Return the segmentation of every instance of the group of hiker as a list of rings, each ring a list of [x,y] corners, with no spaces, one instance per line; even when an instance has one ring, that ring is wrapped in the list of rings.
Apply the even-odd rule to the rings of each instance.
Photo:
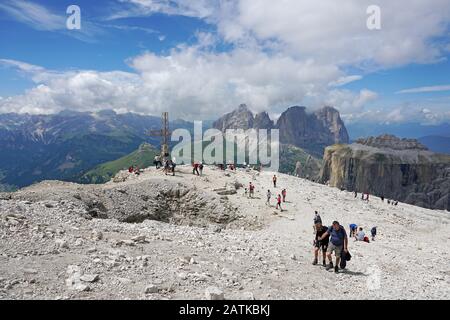
[[[363,241],[369,243],[370,243],[369,237],[366,234],[363,228],[363,227],[357,225],[353,223],[349,225],[350,229],[350,237],[354,237],[355,239],[355,241]],[[371,231],[372,241],[375,241],[376,231],[377,227],[375,226],[376,227],[372,227]]]
[[[282,189],[281,193],[276,196],[276,209],[278,209],[281,211],[283,211],[282,207],[282,203],[285,203],[286,201],[287,191],[284,187],[284,189]],[[266,205],[270,205],[272,194],[271,189],[267,190],[267,198]],[[273,188],[277,188],[277,177],[275,174],[272,178]]]
[[[168,154],[163,157],[163,158],[159,155],[155,156],[154,160],[154,164],[157,170],[161,168],[163,168],[165,175],[168,175],[170,172],[174,177],[175,175],[176,162],[175,159],[171,159]]]
[[[314,223],[314,230],[315,236],[313,244],[314,244],[314,256],[313,265],[317,265],[319,260],[319,252],[322,251],[322,263],[327,271],[334,268],[334,272],[338,273],[340,269],[345,269],[347,261],[350,261],[351,257],[348,248],[348,237],[344,227],[337,221],[333,221],[331,226],[327,227],[322,224],[322,219],[318,212],[315,210]],[[350,237],[354,237],[356,241],[370,242],[363,229],[352,223],[350,226]],[[377,228],[376,226],[371,229],[372,241],[374,241],[377,233]],[[335,264],[333,264],[332,254],[335,253]]]
[[[204,166],[202,162],[193,162],[192,164],[193,170],[192,172],[194,175],[201,176],[203,175],[203,172]]]
[[[365,192],[361,194],[361,200],[369,202],[369,193],[367,192]],[[355,189],[354,193],[354,197],[356,198],[358,197],[358,193]]]
[[[128,170],[128,171],[130,174],[133,173],[137,175],[140,175],[141,172],[138,166],[135,166],[133,165],[129,167]]]
[[[369,202],[369,193],[367,192],[365,192],[361,194],[361,200]],[[399,202],[400,201],[395,200],[387,199],[387,204],[395,206],[398,206]],[[358,193],[355,189],[354,193],[354,197],[356,198],[358,197]],[[385,198],[384,196],[380,196],[380,198],[383,203],[385,202]]]
[[[287,191],[285,188],[275,197],[276,202],[275,206],[277,210],[283,211],[282,207],[282,203],[286,203]],[[251,182],[249,182],[248,188],[245,188],[244,194],[250,198],[254,198],[255,185]],[[271,202],[273,194],[271,190],[269,189],[268,188],[266,195],[266,205],[271,206]],[[277,185],[277,177],[275,174],[272,179],[272,182],[275,189]]]

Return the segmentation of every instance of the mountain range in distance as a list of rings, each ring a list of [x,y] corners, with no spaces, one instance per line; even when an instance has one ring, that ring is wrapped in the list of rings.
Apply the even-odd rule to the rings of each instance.
[[[144,143],[148,143],[159,149],[160,138],[148,136],[146,131],[161,128],[161,117],[142,115],[132,113],[118,114],[110,109],[97,112],[87,112],[65,111],[52,115],[0,114],[0,191],[17,189],[42,180],[51,180],[99,182],[103,179],[85,180],[89,171],[100,172],[104,179],[113,172],[100,171],[98,166],[133,154]],[[304,107],[289,107],[275,122],[265,113],[253,114],[244,104],[239,108],[215,121],[203,121],[203,129],[214,127],[222,130],[235,127],[242,129],[255,128],[280,129],[280,141],[284,146],[282,150],[282,170],[287,173],[295,174],[296,161],[317,171],[326,146],[338,143],[349,143],[349,138],[358,135],[352,132],[353,124],[348,131],[335,108],[327,107],[311,112]],[[448,140],[439,135],[424,138],[423,143],[432,150],[448,151]],[[193,131],[193,123],[185,120],[175,120],[170,122],[170,129],[184,128]],[[448,124],[425,132],[445,133]]]
[[[402,138],[411,138],[416,139],[429,148],[432,152],[450,154],[450,123],[443,123],[435,125],[426,125],[414,122],[410,123],[383,123],[379,124],[359,122],[360,123],[349,123],[345,125],[349,131],[351,140],[354,141],[358,139],[373,136],[379,136],[385,134],[390,134]]]

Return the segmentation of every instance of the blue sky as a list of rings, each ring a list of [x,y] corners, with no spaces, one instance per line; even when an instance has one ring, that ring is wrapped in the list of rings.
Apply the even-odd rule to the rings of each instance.
[[[240,0],[180,0],[38,1],[7,0],[0,3],[0,112],[54,113],[67,108],[88,112],[110,107],[119,112],[130,111],[155,115],[167,109],[177,117],[193,119],[212,119],[244,102],[255,111],[268,111],[274,118],[290,105],[305,105],[311,108],[332,105],[339,109],[346,121],[401,122],[419,122],[435,124],[450,120],[450,4],[443,0],[433,0],[425,3],[405,1],[378,1],[381,9],[381,30],[368,30],[366,24],[369,1],[350,0],[340,5],[330,0],[323,0],[319,3],[303,0],[286,0],[281,2]],[[81,30],[66,30],[66,8],[73,3],[81,8]]]

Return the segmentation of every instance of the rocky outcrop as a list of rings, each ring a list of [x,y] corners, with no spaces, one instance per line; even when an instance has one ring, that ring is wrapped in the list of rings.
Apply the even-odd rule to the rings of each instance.
[[[338,111],[331,107],[327,106],[315,112],[314,115],[318,122],[323,128],[323,132],[328,133],[327,128],[331,135],[327,134],[325,140],[325,144],[328,144],[329,142],[336,143],[349,143],[349,136],[346,128],[342,120]]]
[[[275,125],[266,112],[259,113],[255,117],[246,105],[242,105],[236,110],[223,116],[213,124],[213,127],[222,131],[229,129],[245,129],[279,129],[281,143],[295,146],[306,150],[315,156],[322,157],[323,153],[325,147],[336,143],[349,143],[349,138],[347,131],[338,111],[331,107],[325,107],[313,113],[308,113],[305,107],[292,107],[283,112]]]
[[[344,124],[340,117],[339,113],[336,109],[329,107],[325,107],[311,114],[307,113],[305,107],[300,107],[296,106],[290,108],[283,113],[278,120],[276,127],[280,130],[280,143],[291,144],[303,148],[316,155],[322,155],[325,147],[337,143],[349,143],[349,137]]]
[[[253,128],[254,124],[254,116],[252,112],[248,108],[245,104],[241,104],[238,108],[232,112],[225,115],[213,123],[213,128],[219,129],[223,132],[228,129],[242,129],[247,130]]]
[[[414,139],[400,139],[396,136],[385,134],[387,135],[382,135],[378,137],[372,137],[360,139],[354,142],[360,144],[365,145],[377,148],[386,148],[396,150],[429,150],[425,146],[418,141]]]
[[[350,145],[336,145],[325,148],[323,165],[320,175],[320,182],[328,183],[332,186],[358,192],[368,192],[372,194],[427,208],[434,209],[450,210],[450,156],[430,152],[422,145],[416,141],[403,139],[385,135],[376,138],[372,137]]]
[[[256,115],[253,122],[253,128],[258,129],[271,129],[274,127],[274,123],[273,122],[270,118],[267,112],[261,112]]]

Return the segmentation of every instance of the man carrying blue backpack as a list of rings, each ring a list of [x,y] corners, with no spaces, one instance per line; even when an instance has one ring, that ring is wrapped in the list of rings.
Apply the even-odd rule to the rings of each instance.
[[[325,232],[319,240],[323,240],[328,236],[330,236],[330,241],[327,250],[327,255],[329,263],[326,268],[327,271],[333,268],[332,253],[335,252],[336,259],[336,263],[334,267],[335,272],[338,273],[339,271],[340,260],[343,255],[343,253],[348,254],[348,239],[347,234],[344,228],[338,221],[334,221],[331,227],[329,227],[327,232]]]

